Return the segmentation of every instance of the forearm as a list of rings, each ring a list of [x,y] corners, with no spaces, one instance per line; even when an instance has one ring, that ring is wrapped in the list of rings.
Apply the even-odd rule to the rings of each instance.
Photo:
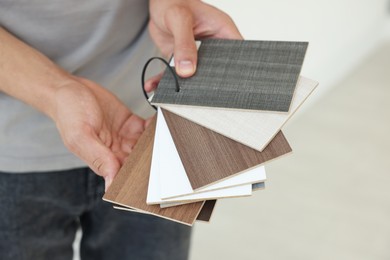
[[[12,35],[4,29],[0,27],[0,91],[5,93],[34,107],[49,116],[53,118],[55,111],[55,93],[58,88],[73,81],[72,76],[60,68],[40,52],[34,49]]]

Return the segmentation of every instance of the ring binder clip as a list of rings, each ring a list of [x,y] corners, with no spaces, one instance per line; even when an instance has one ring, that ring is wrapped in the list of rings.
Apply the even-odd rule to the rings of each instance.
[[[149,59],[145,64],[142,71],[142,80],[141,78],[142,85],[142,89],[145,97],[148,101],[149,98],[145,90],[145,78],[146,70],[148,66],[153,60],[157,59],[163,62],[171,72],[174,78],[176,87],[175,91],[178,92],[180,91],[180,87],[177,76],[174,70],[169,64],[167,61],[160,57],[153,57]],[[156,111],[157,109],[154,105],[151,105]]]

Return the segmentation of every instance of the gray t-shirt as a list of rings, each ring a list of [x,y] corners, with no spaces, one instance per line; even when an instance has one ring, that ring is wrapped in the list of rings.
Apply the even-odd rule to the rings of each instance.
[[[157,54],[156,48],[151,41],[147,31],[148,15],[148,0],[97,0],[93,1],[59,0],[38,0],[34,1],[24,0],[0,0],[0,25],[26,43],[40,51],[60,66],[73,74],[93,80],[111,91],[116,95],[134,112],[145,117],[151,116],[153,112],[143,96],[140,84],[140,79],[142,68],[148,58]],[[5,94],[0,92],[0,171],[7,172],[27,172],[61,170],[85,166],[86,164],[72,154],[65,148],[54,123],[47,117],[33,108]]]

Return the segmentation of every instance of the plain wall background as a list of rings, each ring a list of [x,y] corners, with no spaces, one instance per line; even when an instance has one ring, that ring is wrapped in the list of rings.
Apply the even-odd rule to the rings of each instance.
[[[317,80],[321,83],[308,103],[314,102],[349,73],[376,48],[382,44],[386,38],[390,38],[390,1],[386,0],[329,0],[325,1],[299,0],[292,1],[288,0],[231,0],[227,1],[215,0],[207,0],[207,2],[225,11],[233,18],[245,39],[260,40],[305,41],[309,41],[309,46],[302,72],[304,76]]]
[[[190,260],[220,259],[325,260],[381,260],[390,259],[390,223],[389,156],[390,140],[389,136],[390,128],[390,39],[389,3],[381,0],[341,0],[337,1],[279,0],[263,0],[257,1],[241,0],[219,1],[208,1],[220,7],[231,15],[247,39],[269,40],[297,40],[310,42],[302,74],[321,83],[314,93],[282,130],[292,147],[293,154],[266,164],[267,179],[266,189],[246,198],[219,200],[210,224],[199,223],[195,225]]]

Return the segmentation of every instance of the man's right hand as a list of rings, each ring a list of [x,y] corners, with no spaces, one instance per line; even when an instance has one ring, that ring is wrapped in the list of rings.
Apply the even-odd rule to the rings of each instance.
[[[53,115],[53,119],[56,123],[58,129],[67,148],[84,161],[98,174],[105,178],[106,188],[111,184],[113,178],[119,170],[123,162],[132,150],[134,146],[146,127],[147,122],[139,117],[131,113],[127,107],[116,97],[104,88],[93,82],[85,79],[75,78],[75,81],[57,88],[55,95],[55,107]]]

